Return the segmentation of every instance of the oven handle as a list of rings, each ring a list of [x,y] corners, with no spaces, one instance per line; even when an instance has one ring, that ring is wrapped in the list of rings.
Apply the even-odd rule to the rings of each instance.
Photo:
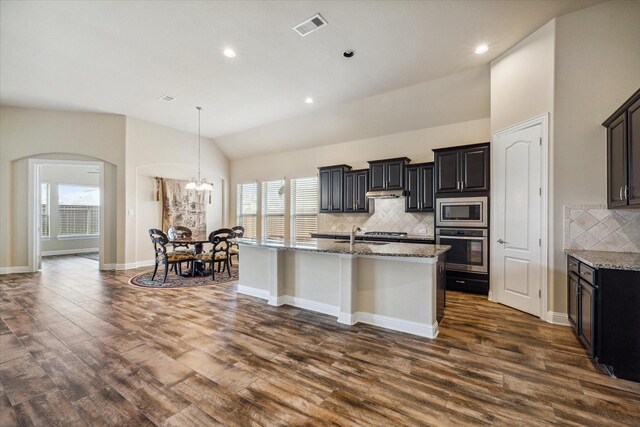
[[[438,242],[441,238],[448,239],[471,240],[481,240],[486,243],[487,239],[489,238],[485,236],[483,237],[472,237],[460,236],[436,235]]]

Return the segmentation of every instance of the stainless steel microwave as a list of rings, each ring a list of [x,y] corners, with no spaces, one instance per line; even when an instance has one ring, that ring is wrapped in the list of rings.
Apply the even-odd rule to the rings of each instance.
[[[444,198],[436,199],[436,227],[488,227],[488,197],[462,197],[458,198]]]

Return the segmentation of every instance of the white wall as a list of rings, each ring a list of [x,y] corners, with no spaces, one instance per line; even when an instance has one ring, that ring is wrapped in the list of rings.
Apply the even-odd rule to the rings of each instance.
[[[124,254],[124,228],[119,228],[118,224],[124,224],[124,216],[117,206],[124,206],[125,182],[124,178],[125,162],[125,117],[118,115],[0,107],[0,201],[0,269],[22,268],[28,265],[28,219],[27,210],[28,158],[36,158],[103,161],[105,165],[105,198],[108,204],[105,214],[105,233],[103,257],[103,263],[117,263],[120,254]]]
[[[549,311],[566,312],[566,260],[563,251],[563,206],[572,203],[606,203],[606,135],[601,123],[627,98],[640,86],[640,2],[611,1],[559,17],[544,26],[493,62],[491,68],[491,132],[499,130],[545,112],[550,112],[549,241]]]
[[[159,177],[188,180],[196,175],[198,160],[198,138],[197,134],[183,132],[127,116],[126,125],[127,198],[126,249],[126,267],[132,267],[138,264],[145,264],[154,258],[148,232],[149,228],[162,228],[162,201],[156,201],[155,186],[155,177]],[[211,203],[207,205],[207,230],[211,231],[226,225],[229,175],[229,160],[209,139],[201,138],[201,176],[214,184]]]
[[[62,165],[56,165],[50,164],[42,166],[40,175],[42,183],[48,183],[50,187],[49,207],[50,217],[50,238],[42,239],[41,248],[43,255],[59,253],[73,253],[73,251],[81,252],[88,249],[99,249],[99,237],[88,238],[84,237],[75,239],[58,239],[59,227],[58,204],[58,184],[72,184],[99,187],[100,183],[100,175],[96,173],[97,168],[92,166]]]
[[[640,1],[612,1],[581,10],[558,18],[556,25],[555,116],[553,161],[552,230],[554,238],[552,266],[554,288],[553,301],[553,311],[566,312],[566,261],[563,251],[563,206],[569,204],[606,204],[606,131],[600,124],[621,105],[640,85]]]

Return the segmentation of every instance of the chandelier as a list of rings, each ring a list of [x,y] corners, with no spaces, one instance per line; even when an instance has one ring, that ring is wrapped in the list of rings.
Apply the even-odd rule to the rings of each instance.
[[[201,113],[202,107],[195,107],[198,111],[198,159],[197,178],[192,178],[190,182],[184,187],[189,190],[206,191],[213,191],[213,185],[201,177],[201,133],[201,123]]]

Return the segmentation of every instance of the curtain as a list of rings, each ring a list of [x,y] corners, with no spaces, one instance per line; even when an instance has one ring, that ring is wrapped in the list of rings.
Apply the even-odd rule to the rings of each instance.
[[[206,237],[206,191],[186,190],[185,187],[188,181],[163,178],[159,178],[162,190],[162,229],[166,232],[171,226],[184,226],[190,228],[195,236],[202,236]]]

